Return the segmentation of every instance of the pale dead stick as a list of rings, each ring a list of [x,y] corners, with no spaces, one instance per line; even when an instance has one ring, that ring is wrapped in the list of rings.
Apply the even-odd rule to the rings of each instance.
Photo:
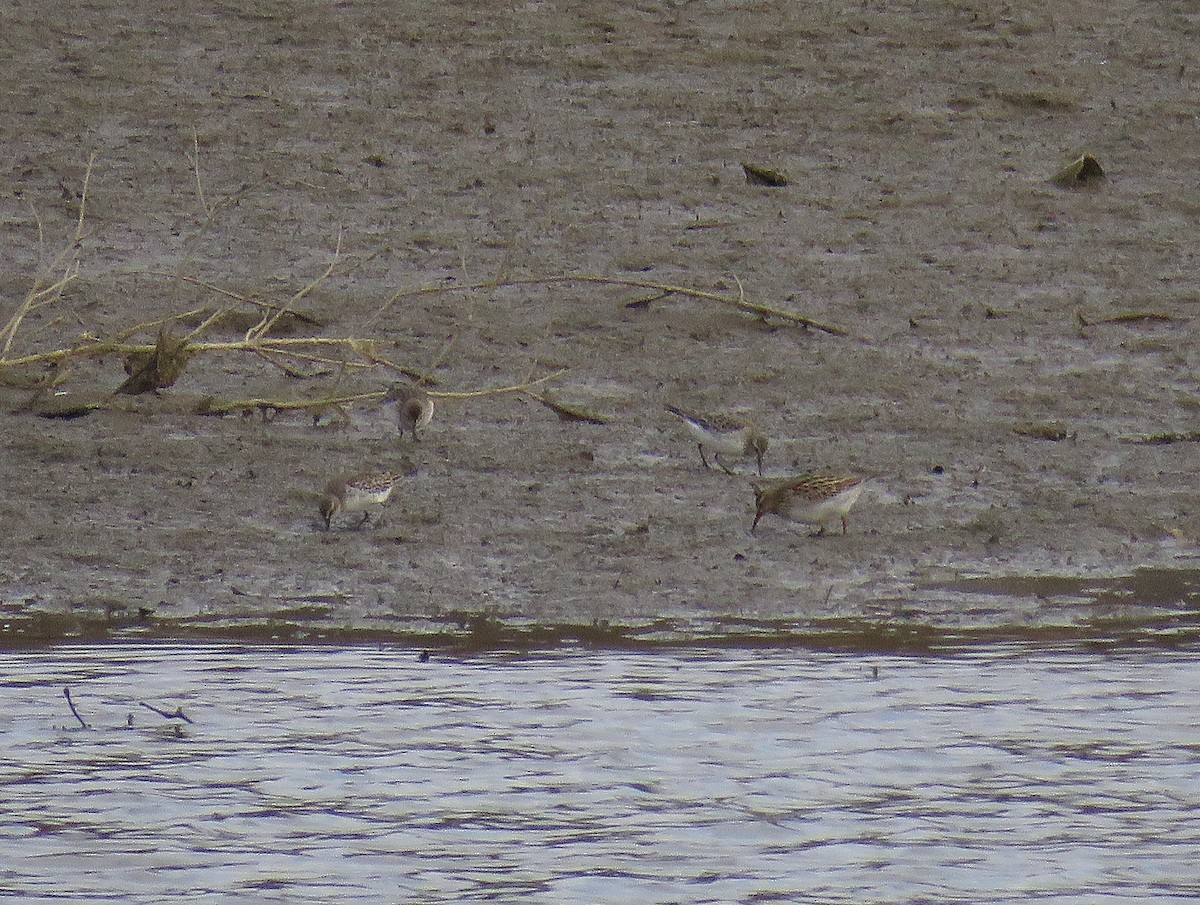
[[[687,287],[646,280],[613,277],[591,274],[566,274],[553,276],[511,279],[453,286],[427,286],[401,290],[393,294],[376,313],[375,319],[401,299],[426,294],[469,292],[517,286],[549,285],[565,283],[583,283],[649,289],[668,294],[674,294],[721,303],[763,317],[772,317],[840,337],[869,341],[840,326],[826,323],[771,306],[748,301],[741,292],[737,298]]]
[[[41,287],[42,276],[37,277],[30,291],[0,333],[4,340],[3,347],[0,351],[0,361],[6,360],[22,322],[31,311],[52,304],[60,298],[64,288],[77,277],[80,269],[79,251],[83,238],[84,222],[91,175],[93,171],[96,156],[93,152],[89,157],[80,194],[80,207],[73,241],[68,247],[62,250],[44,271],[47,276],[55,271],[70,257],[61,277],[48,286]],[[39,218],[39,234],[41,230],[41,223]]]
[[[210,404],[206,411],[211,414],[221,414],[237,411],[266,408],[282,411],[290,411],[342,405],[356,402],[381,399],[386,395],[386,390],[344,396],[330,397],[301,400],[275,400],[264,398],[222,401]],[[470,391],[432,391],[427,394],[434,398],[459,400],[522,392],[554,380],[567,373],[568,369],[561,369],[537,379],[516,384]]]

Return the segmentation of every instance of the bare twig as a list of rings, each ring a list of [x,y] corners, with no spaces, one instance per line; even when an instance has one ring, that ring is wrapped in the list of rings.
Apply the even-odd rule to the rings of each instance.
[[[227,313],[228,309],[224,308],[219,308],[206,318],[184,338],[184,342],[189,342],[198,336],[203,334],[211,324],[220,319],[223,315]]]
[[[744,286],[736,273],[731,274],[731,275],[738,288],[738,303],[745,303],[746,297]]]
[[[205,399],[200,414],[221,415],[258,409],[273,412],[336,408],[346,404],[383,398],[385,392],[362,393],[343,396],[332,396],[309,399],[289,400],[266,398],[267,397],[235,400],[227,400]]]
[[[87,729],[91,727],[82,719],[72,700],[69,687],[64,687],[64,695],[72,713],[79,722],[83,729]]]
[[[336,246],[325,270],[282,305],[267,305],[198,280],[182,278],[235,299],[261,306],[262,316],[240,341],[212,342],[194,341],[228,309],[220,308],[210,314],[181,341],[188,356],[210,352],[248,352],[267,361],[293,377],[310,376],[287,361],[326,365],[341,370],[366,370],[383,365],[429,386],[436,384],[431,375],[397,364],[380,354],[378,339],[349,337],[313,337],[275,338],[267,335],[281,317],[331,275],[341,258],[343,233],[339,230]],[[736,297],[641,279],[611,277],[589,274],[569,274],[556,276],[491,281],[453,286],[429,286],[397,292],[371,317],[373,321],[401,299],[434,293],[471,292],[521,286],[544,286],[579,283],[636,288],[656,292],[662,296],[679,295],[729,305],[758,317],[779,319],[840,336],[853,336],[848,330],[780,309],[747,301],[744,288],[735,274]],[[186,313],[137,325],[105,340],[85,332],[73,346],[11,358],[7,357],[23,316],[35,307],[50,303],[79,270],[76,258],[56,283],[46,286],[39,283],[0,334],[4,349],[0,354],[0,370],[25,366],[58,364],[69,359],[110,356],[147,356],[154,353],[158,345],[126,343],[126,339],[138,332],[158,328],[160,333],[175,320],[203,313],[207,308],[194,309]],[[525,380],[513,386],[441,395],[460,398],[524,391],[558,375],[532,380],[532,366]],[[275,404],[268,399],[229,404],[232,409]],[[453,336],[437,358],[443,357],[456,340]],[[82,236],[82,217],[77,227],[77,235]]]
[[[528,380],[519,384],[489,388],[481,390],[456,392],[428,392],[431,397],[447,399],[464,399],[485,397],[513,393],[521,393],[535,387],[557,379],[567,373],[569,369],[564,368],[534,380]]]
[[[177,314],[138,324],[115,333],[110,337],[111,341],[123,342],[129,338],[143,332],[155,334],[161,329],[178,321],[199,316],[210,309],[206,306]],[[92,334],[86,334],[80,340],[85,341],[99,341]]]
[[[37,228],[39,255],[39,262],[42,257],[41,252],[45,245],[45,234],[44,225],[35,205],[29,201],[29,206],[31,214],[36,224]]]
[[[328,278],[336,267],[341,254],[344,229],[339,227],[337,239],[333,255],[328,265],[323,273],[292,296],[285,304],[281,306],[272,314],[264,314],[263,319],[246,333],[245,337],[246,343],[253,343],[263,338],[283,315],[289,311],[291,307],[315,289]]]
[[[43,285],[40,277],[0,333],[0,337],[4,340],[3,347],[0,351],[0,362],[6,361],[17,333],[25,317],[34,310],[54,303],[61,295],[65,287],[78,276],[78,264],[77,260],[67,265],[63,275],[48,285]],[[57,268],[68,254],[75,251],[74,245],[61,253],[50,266],[50,270]]]
[[[122,272],[126,274],[159,277],[175,280],[202,288],[206,290],[246,304],[255,306],[269,312],[278,309],[278,305],[238,293],[202,279],[169,272],[143,269],[130,269]],[[300,321],[315,326],[322,326],[316,318],[298,311],[291,311],[291,316]],[[179,315],[184,318],[189,315]]]
[[[246,352],[256,354],[263,350],[290,355],[296,350],[308,347],[319,348],[324,347],[345,348],[371,362],[359,367],[371,367],[378,358],[372,355],[374,341],[354,338],[333,338],[312,337],[308,338],[271,338],[259,341],[198,342],[189,344],[189,353],[222,352]],[[0,359],[0,368],[54,363],[65,359],[152,353],[156,348],[156,344],[131,344],[110,340],[103,340],[87,335],[74,347],[32,354],[12,359]],[[334,359],[318,359],[338,366],[344,363]]]
[[[426,387],[437,385],[438,381],[432,374],[396,363],[380,355],[375,354],[371,359],[372,365],[381,365],[391,369]],[[300,357],[298,354],[292,357]]]
[[[255,351],[256,355],[268,364],[276,368],[288,377],[295,379],[304,379],[310,376],[277,357],[271,350],[266,350],[260,349]]]
[[[402,299],[427,294],[471,292],[508,287],[581,283],[629,287],[656,291],[665,295],[679,295],[728,305],[761,317],[774,318],[837,336],[864,340],[845,328],[817,320],[772,306],[748,301],[742,293],[736,297],[648,280],[613,277],[591,274],[567,274],[553,276],[480,282],[450,286],[428,286],[398,291],[389,298],[372,319],[376,319],[386,310]]]
[[[1183,432],[1169,431],[1164,431],[1152,434],[1121,438],[1121,442],[1136,444],[1153,445],[1163,445],[1181,442],[1200,442],[1200,430]]]
[[[609,423],[608,419],[596,413],[574,406],[562,403],[552,396],[548,390],[538,394],[527,390],[522,391],[524,395],[540,403],[552,411],[564,422],[580,422],[598,425],[605,425]]]
[[[78,275],[80,268],[80,253],[84,232],[84,222],[89,185],[96,157],[94,153],[89,158],[80,195],[80,205],[74,238],[35,279],[33,286],[0,332],[0,339],[3,343],[0,353],[0,362],[6,361],[22,322],[30,312],[54,303],[60,298],[64,290]],[[59,272],[61,267],[61,275],[48,284],[51,275]],[[39,218],[38,225],[41,234],[41,223]]]
[[[1122,313],[1096,320],[1090,320],[1084,317],[1083,312],[1076,310],[1076,316],[1080,326],[1086,327],[1109,324],[1135,324],[1145,322],[1170,322],[1175,319],[1169,313],[1150,311],[1135,311]]]
[[[181,706],[177,706],[177,708],[174,712],[166,711],[145,702],[139,702],[141,706],[159,715],[165,719],[179,719],[189,724],[194,724],[194,721],[187,716],[182,710]]]
[[[96,155],[93,151],[89,156],[88,164],[85,170],[82,189],[80,195],[80,204],[75,236],[75,241],[76,247],[82,241],[85,212],[88,196],[89,185],[95,162]]]
[[[271,412],[312,410],[338,407],[348,404],[365,401],[382,399],[387,391],[294,400],[271,399],[266,397],[235,400],[206,399],[201,414],[221,415],[257,409]],[[536,379],[514,384],[469,391],[441,392],[430,391],[427,395],[439,399],[467,399],[526,392],[533,388],[554,380],[566,373],[566,368]]]
[[[200,170],[200,155],[198,135],[198,130],[193,126],[193,153],[188,155],[192,165],[195,177],[198,200],[206,219],[211,219],[213,211],[206,202]]]

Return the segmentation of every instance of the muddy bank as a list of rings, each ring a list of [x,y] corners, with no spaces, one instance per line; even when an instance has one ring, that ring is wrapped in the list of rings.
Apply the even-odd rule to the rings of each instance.
[[[1081,582],[1198,566],[1196,443],[1138,444],[1138,437],[1196,430],[1199,196],[1194,185],[1197,22],[1185,5],[1085,4],[1066,18],[937,4],[920,12],[828,5],[784,10],[713,4],[476,9],[464,4],[419,4],[404,18],[380,2],[293,14],[284,3],[223,8],[9,10],[2,198],[4,319],[75,234],[87,156],[95,152],[77,266],[61,297],[25,317],[7,357],[47,351],[204,306],[281,303],[322,274],[342,240],[334,271],[300,303],[312,335],[373,338],[389,360],[435,378],[439,412],[421,443],[404,442],[377,403],[347,406],[347,418],[198,416],[204,397],[298,399],[315,392],[381,392],[397,374],[292,360],[289,374],[251,353],[202,354],[162,396],[122,397],[84,418],[47,420],[21,409],[43,368],[4,369],[1,595],[6,615],[66,626],[151,619],[156,630],[279,624],[324,631],[454,627],[463,612],[514,626],[724,626],[746,620],[801,627],[830,619],[940,628],[1095,624],[1122,606],[1104,597],[1014,592],[980,605],[962,579],[1061,576]],[[849,534],[817,539],[775,520],[751,536],[750,462],[734,477],[705,469],[663,403],[750,415],[770,434],[769,474],[815,468],[884,474],[852,513]],[[411,470],[378,529],[320,532],[315,495],[332,472],[397,466]],[[649,292],[585,282],[392,297],[402,290],[573,273],[635,278],[769,304],[848,330],[847,338],[750,315],[718,301]],[[556,397],[603,416],[605,424],[568,423],[525,395],[460,396],[561,370]],[[101,398],[124,379],[119,357],[70,363],[59,398]],[[1109,179],[1089,191],[1064,191],[1046,180],[1085,149],[1104,164]],[[786,173],[789,187],[748,187],[740,164],[750,159]],[[1194,592],[1184,591],[1173,611],[1194,618]]]

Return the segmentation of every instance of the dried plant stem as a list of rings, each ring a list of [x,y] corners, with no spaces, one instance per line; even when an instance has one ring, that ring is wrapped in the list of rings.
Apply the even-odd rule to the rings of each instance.
[[[83,729],[89,729],[89,726],[79,713],[71,697],[69,687],[64,687],[64,695],[72,713],[78,721]]]
[[[125,329],[113,335],[112,340],[122,342],[130,337],[142,332],[155,333],[161,328],[181,320],[199,316],[210,309],[206,306],[152,321],[144,322]]]
[[[57,301],[65,287],[77,277],[79,268],[77,260],[73,260],[67,267],[62,276],[49,285],[42,285],[40,277],[0,333],[3,340],[3,346],[0,350],[0,363],[6,362],[17,333],[26,316],[33,311]],[[64,258],[69,252],[74,251],[74,246],[60,254],[49,267],[54,270],[62,263]]]
[[[189,353],[222,352],[247,352],[256,354],[263,351],[285,354],[307,347],[345,348],[362,356],[372,363],[378,359],[370,353],[375,341],[350,338],[314,338],[279,338],[247,341],[209,342],[188,343]],[[156,349],[156,344],[130,344],[113,340],[99,340],[89,336],[74,347],[32,354],[12,359],[0,359],[0,368],[10,368],[36,364],[48,364],[76,357],[94,357],[112,355],[148,354]],[[341,366],[349,363],[337,359],[314,357],[309,359]]]
[[[193,126],[193,152],[189,156],[194,172],[197,196],[199,203],[207,221],[212,219],[213,211],[206,201],[200,169],[200,154],[198,132],[197,128]]]
[[[497,387],[474,391],[448,392],[428,392],[431,397],[446,399],[466,399],[477,398],[514,393],[523,393],[534,387],[556,380],[567,373],[569,369],[563,368],[539,378],[525,381],[519,384]]]
[[[80,270],[80,252],[84,231],[84,222],[90,180],[96,158],[94,152],[89,158],[84,177],[75,232],[72,242],[58,254],[48,267],[36,278],[32,287],[0,333],[2,344],[0,348],[0,363],[6,361],[18,331],[26,316],[33,311],[52,304],[60,298],[64,289],[77,277]],[[61,275],[47,284],[53,274],[61,271]],[[39,234],[42,228],[39,219]]]
[[[195,286],[241,303],[258,307],[269,314],[279,310],[280,306],[276,303],[263,301],[225,288],[203,279],[165,271],[141,269],[130,269],[122,272],[130,275],[159,277]],[[292,310],[291,315],[298,320],[319,327],[319,321],[311,316]],[[179,315],[174,315],[172,319],[178,320],[197,315],[208,309],[206,307]],[[164,319],[164,323],[171,319]]]
[[[739,283],[739,295],[734,297],[682,286],[641,279],[613,277],[594,274],[565,274],[552,276],[497,280],[452,286],[428,286],[402,290],[394,294],[374,316],[377,317],[401,299],[420,295],[459,292],[470,292],[507,287],[583,283],[654,290],[663,295],[679,295],[728,305],[757,316],[774,318],[837,336],[862,339],[843,327],[823,322],[772,306],[751,302],[746,299]]]
[[[344,231],[339,228],[336,244],[332,258],[323,273],[296,293],[273,313],[265,313],[258,324],[246,332],[245,339],[248,343],[262,339],[282,316],[293,306],[323,283],[333,272],[340,257]]]
[[[181,706],[177,706],[177,708],[174,712],[166,711],[148,703],[144,702],[139,702],[141,706],[157,714],[165,719],[179,719],[190,724],[194,724],[194,721],[183,712]]]
[[[188,343],[196,337],[202,335],[210,325],[227,313],[228,309],[224,308],[219,308],[214,311],[184,338]],[[201,312],[206,309],[200,309]]]
[[[290,364],[280,356],[270,350],[259,349],[255,352],[262,360],[278,369],[291,378],[303,379],[311,376],[302,372]],[[288,357],[297,357],[293,355]]]
[[[121,272],[127,275],[160,277],[193,285],[240,302],[256,305],[265,308],[272,308],[276,306],[252,298],[224,288],[208,281],[197,278],[165,271],[146,269],[129,269]]]
[[[386,391],[296,400],[286,400],[263,398],[218,401],[207,400],[203,409],[206,414],[224,414],[253,410],[290,411],[331,408],[358,402],[384,399]],[[471,391],[447,392],[429,392],[430,396],[439,399],[469,399],[515,393],[526,393],[532,388],[554,380],[567,373],[565,368],[537,379],[516,384]]]
[[[220,415],[257,409],[276,411],[297,411],[335,407],[351,403],[382,398],[384,393],[378,392],[295,400],[274,399],[265,397],[233,400],[206,399],[203,408],[203,413]]]
[[[293,376],[304,376],[278,359],[290,359],[340,368],[367,369],[382,365],[432,386],[430,377],[395,363],[379,354],[378,340],[349,337],[274,338],[266,335],[282,316],[332,274],[341,256],[342,233],[340,229],[332,257],[324,271],[281,306],[263,304],[196,279],[187,280],[237,300],[262,306],[263,316],[241,341],[201,342],[193,341],[228,309],[219,307],[185,337],[188,354],[215,352],[241,352],[259,356]],[[838,336],[852,337],[851,331],[780,309],[747,301],[740,280],[736,297],[655,281],[588,274],[568,274],[555,276],[497,280],[454,286],[428,286],[396,292],[372,317],[377,319],[402,298],[449,292],[476,292],[511,287],[581,283],[651,290],[663,295],[675,294],[721,303],[758,316],[779,319]],[[124,341],[136,333],[162,327],[174,321],[204,313],[208,307],[130,327],[105,340],[86,333],[72,347],[8,358],[22,319],[30,310],[53,301],[78,272],[79,263],[77,253],[58,280],[48,285],[37,284],[1,333],[0,370],[38,364],[54,364],[68,359],[121,355],[149,355],[157,349],[155,344],[131,344]],[[541,381],[533,381],[506,388],[459,394],[459,398],[523,390]],[[52,268],[61,266],[63,258],[77,250],[83,229],[83,207],[82,203],[75,245],[61,253]],[[346,357],[331,357],[323,353],[328,349],[350,354]]]
[[[249,353],[263,358],[293,376],[304,376],[273,359],[277,357],[350,370],[368,370],[381,366],[429,386],[435,385],[436,381],[431,375],[395,362],[378,353],[375,340],[352,338],[312,338],[270,338],[252,341],[204,342],[187,342],[188,354],[215,352]],[[102,340],[86,334],[75,346],[8,359],[0,359],[0,375],[7,369],[35,365],[55,364],[72,359],[153,354],[158,344],[131,344],[118,339]],[[319,353],[326,350],[345,350],[357,358],[330,357]],[[157,326],[158,322],[151,322],[148,326]]]

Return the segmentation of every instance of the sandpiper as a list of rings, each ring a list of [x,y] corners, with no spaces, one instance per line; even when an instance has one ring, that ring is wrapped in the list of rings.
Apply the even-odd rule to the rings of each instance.
[[[432,399],[420,386],[398,383],[389,388],[384,398],[385,403],[395,402],[397,423],[401,435],[411,432],[414,441],[419,440],[418,432],[429,424],[434,414],[434,404]]]
[[[664,409],[682,420],[689,433],[697,443],[702,461],[706,468],[710,467],[706,455],[706,449],[712,451],[714,460],[728,474],[734,474],[721,459],[722,454],[743,456],[754,455],[757,461],[758,475],[762,475],[764,457],[768,447],[768,438],[750,422],[725,415],[700,415],[668,404]]]
[[[371,507],[376,506],[382,507],[388,500],[395,485],[403,475],[395,472],[363,473],[335,478],[328,482],[320,504],[320,512],[327,531],[331,528],[333,519],[339,511],[353,512],[362,511],[363,518],[355,527],[360,528],[369,520]]]
[[[840,518],[844,535],[847,530],[848,512],[858,499],[868,478],[835,474],[806,473],[761,485],[754,483],[756,513],[751,530],[752,534],[765,514],[774,514],[788,521],[818,525],[814,536],[824,535],[827,523]]]

